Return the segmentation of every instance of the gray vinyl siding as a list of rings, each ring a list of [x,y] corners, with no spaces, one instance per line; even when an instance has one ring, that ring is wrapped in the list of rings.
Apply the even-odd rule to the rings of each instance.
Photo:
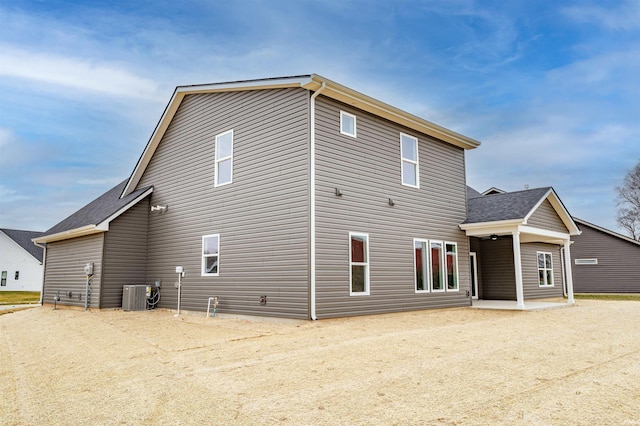
[[[318,318],[323,318],[470,305],[468,237],[457,226],[466,218],[466,195],[464,151],[458,148],[321,96],[317,101],[316,140],[316,251],[316,310]],[[415,293],[413,242],[415,238],[454,242],[458,243],[459,291],[438,293]],[[370,295],[350,295],[349,270],[349,232],[367,233],[369,237],[370,263]],[[420,189],[401,185],[400,132],[417,137],[419,145]],[[340,134],[339,123],[340,109],[357,116],[357,138]],[[340,198],[335,195],[336,186],[344,193]],[[388,204],[389,197],[396,203],[393,207]]]
[[[516,300],[515,276],[515,272],[513,248],[513,241],[511,236],[504,236],[495,241],[489,240],[481,240],[480,245],[481,249],[478,255],[479,257],[478,261],[481,266],[482,274],[482,298],[489,300]]]
[[[85,293],[86,277],[84,271],[85,263],[94,262],[94,273],[91,284],[90,307],[99,308],[100,285],[102,276],[102,262],[104,233],[92,235],[47,244],[46,264],[45,269],[43,302],[53,304],[55,295],[59,290],[60,298],[59,305],[79,306],[84,307],[85,303]],[[72,292],[72,297],[67,296],[67,292]]]
[[[574,243],[571,247],[572,267],[574,287],[574,291],[578,293],[640,293],[640,245],[629,242],[580,223],[581,235],[573,237]],[[593,259],[598,259],[598,265],[575,265],[575,259]]]
[[[535,211],[531,216],[527,222],[528,225],[557,232],[568,233],[568,230],[562,221],[549,201],[545,200]]]
[[[139,284],[145,284],[146,274],[147,246],[147,230],[149,210],[149,198],[146,198],[111,222],[109,230],[105,235],[104,271],[100,296],[100,308],[117,308],[122,306],[122,290],[124,285]]]
[[[177,307],[177,296],[175,266],[184,266],[186,273],[183,281],[181,310],[205,311],[209,297],[219,296],[219,312],[225,313],[303,318],[309,317],[308,183],[308,112],[309,92],[302,89],[277,89],[190,95],[185,97],[141,179],[138,187],[154,185],[151,204],[168,205],[168,212],[149,214],[147,282],[162,280],[160,307],[173,308]],[[232,129],[234,133],[233,150],[233,183],[214,188],[215,136]],[[220,234],[219,276],[201,276],[201,259],[202,235]],[[267,295],[267,305],[259,305],[261,295]]]
[[[557,297],[563,297],[563,285],[562,276],[563,268],[560,250],[560,246],[551,244],[539,243],[527,243],[521,245],[521,259],[523,279],[523,287],[525,300],[530,299]],[[554,287],[540,287],[538,275],[537,256],[537,252],[547,252],[552,254],[552,260]]]

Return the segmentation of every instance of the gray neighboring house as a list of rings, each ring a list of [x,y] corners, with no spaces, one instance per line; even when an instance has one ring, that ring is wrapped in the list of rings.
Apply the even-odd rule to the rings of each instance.
[[[42,232],[22,230],[6,229],[0,229],[0,291],[41,291],[43,278],[43,248],[33,244],[32,239],[41,236]]]
[[[43,302],[52,303],[57,293],[63,295],[59,303],[82,305],[83,264],[95,263],[90,307],[119,307],[123,285],[161,283],[159,307],[174,309],[178,306],[176,267],[182,266],[181,309],[206,312],[209,297],[218,296],[220,313],[313,319],[471,305],[475,289],[470,259],[470,240],[479,259],[494,256],[502,262],[515,262],[515,268],[494,271],[476,292],[516,299],[525,283],[539,272],[526,261],[521,269],[514,255],[485,246],[485,240],[497,232],[503,245],[513,236],[526,250],[554,252],[553,266],[543,271],[554,275],[552,286],[526,286],[524,295],[532,298],[563,294],[554,274],[559,271],[557,252],[577,229],[551,189],[539,194],[540,203],[532,206],[531,226],[520,228],[510,220],[497,227],[493,217],[479,215],[476,221],[468,221],[465,173],[465,150],[477,147],[479,142],[403,111],[315,74],[301,76],[177,87],[130,178],[34,240],[47,246]],[[511,281],[512,291],[493,288]],[[518,280],[516,272],[525,269],[526,280]]]
[[[581,235],[575,237],[572,247],[575,288],[576,293],[640,293],[640,242],[612,231],[577,218],[573,218],[582,231]]]
[[[572,237],[579,235],[579,229],[552,187],[506,192],[492,188],[483,194],[468,188],[468,216],[460,226],[470,239],[473,299],[515,300],[520,308],[525,308],[525,299],[535,299],[568,296],[568,303],[574,303],[570,245]]]

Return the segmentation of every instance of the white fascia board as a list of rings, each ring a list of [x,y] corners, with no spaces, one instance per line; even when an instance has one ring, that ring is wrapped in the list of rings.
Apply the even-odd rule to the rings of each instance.
[[[538,201],[531,209],[524,218],[523,223],[526,225],[529,219],[533,214],[540,206],[549,196],[549,195],[552,191],[551,187]]]
[[[552,187],[548,191],[538,202],[525,217],[523,223],[527,224],[529,218],[531,217],[544,201],[548,199],[554,209],[568,230],[570,235],[580,235],[581,232],[571,216],[566,209]]]
[[[521,234],[525,234],[552,240],[561,241],[567,241],[571,238],[569,233],[565,233],[543,229],[525,225],[522,225],[517,228]]]
[[[159,121],[123,191],[121,198],[134,191],[169,125],[176,113],[182,101],[186,95],[193,94],[236,91],[299,87],[307,88],[311,80],[309,76],[304,77],[296,77],[235,82],[203,85],[181,86],[177,86]]]
[[[487,222],[464,224],[459,225],[460,229],[464,230],[467,236],[480,237],[489,236],[493,234],[500,235],[510,235],[518,230],[518,228],[522,223],[522,219],[513,219],[515,220],[510,220]]]
[[[37,244],[46,243],[74,238],[104,232],[103,230],[98,229],[96,225],[91,224],[78,228],[58,233],[36,238],[32,239],[33,242]]]
[[[184,93],[179,93],[176,89],[163,114],[136,165],[120,197],[120,199],[134,191],[153,155],[162,137],[166,131],[184,97]]]
[[[323,91],[323,95],[353,106],[425,134],[429,135],[465,149],[473,149],[479,146],[480,142],[443,127],[378,100],[368,96],[318,75],[313,74],[312,78],[319,86],[323,81],[326,85],[326,89]]]
[[[153,192],[153,187],[150,187],[145,191],[138,196],[109,217],[97,225],[96,228],[102,231],[108,231],[110,222],[112,221],[128,210]]]

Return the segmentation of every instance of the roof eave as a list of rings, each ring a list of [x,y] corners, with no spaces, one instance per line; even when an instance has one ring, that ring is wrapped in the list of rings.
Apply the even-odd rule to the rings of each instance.
[[[480,142],[402,110],[359,92],[323,77],[316,74],[312,74],[310,83],[305,88],[316,91],[324,82],[325,88],[321,94],[387,119],[417,131],[424,133],[462,148],[467,149],[473,149],[480,146]]]
[[[98,229],[98,225],[92,224],[81,227],[73,229],[32,239],[33,243],[39,244],[65,240],[94,234],[104,232],[104,230]]]
[[[587,226],[612,236],[626,241],[640,246],[640,242],[633,239],[605,228],[599,226],[582,219],[574,217],[573,218],[574,221],[581,225]]]
[[[97,224],[92,224],[61,232],[32,239],[33,242],[37,244],[47,243],[69,239],[105,232],[109,230],[109,226],[112,221],[137,204],[153,192],[153,187],[149,187],[148,189],[137,196],[124,206],[104,220]]]

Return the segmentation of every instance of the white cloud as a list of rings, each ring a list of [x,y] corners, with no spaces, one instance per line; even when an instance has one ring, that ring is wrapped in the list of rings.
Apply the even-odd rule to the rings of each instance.
[[[614,51],[592,56],[582,60],[573,62],[564,67],[553,70],[548,75],[550,82],[555,84],[558,89],[577,89],[582,90],[587,86],[592,93],[614,90],[622,94],[640,94],[640,85],[637,78],[640,68],[640,56],[637,51],[631,48],[627,50]]]
[[[597,24],[605,28],[612,30],[631,30],[640,28],[640,3],[636,0],[628,0],[623,2],[619,7],[615,8],[604,6],[575,6],[562,9],[565,15],[578,22],[590,24]]]
[[[14,142],[15,138],[12,131],[9,129],[4,128],[0,128],[0,147],[9,145],[10,143]]]
[[[87,59],[62,56],[35,51],[29,51],[4,45],[0,47],[0,56],[2,60],[0,64],[0,75],[27,80],[31,80],[85,90],[113,96],[140,98],[158,98],[158,84],[146,78],[140,77],[116,64]]]
[[[0,185],[0,203],[4,203],[8,204],[23,200],[29,199],[30,197],[20,194],[15,190],[3,185]]]

